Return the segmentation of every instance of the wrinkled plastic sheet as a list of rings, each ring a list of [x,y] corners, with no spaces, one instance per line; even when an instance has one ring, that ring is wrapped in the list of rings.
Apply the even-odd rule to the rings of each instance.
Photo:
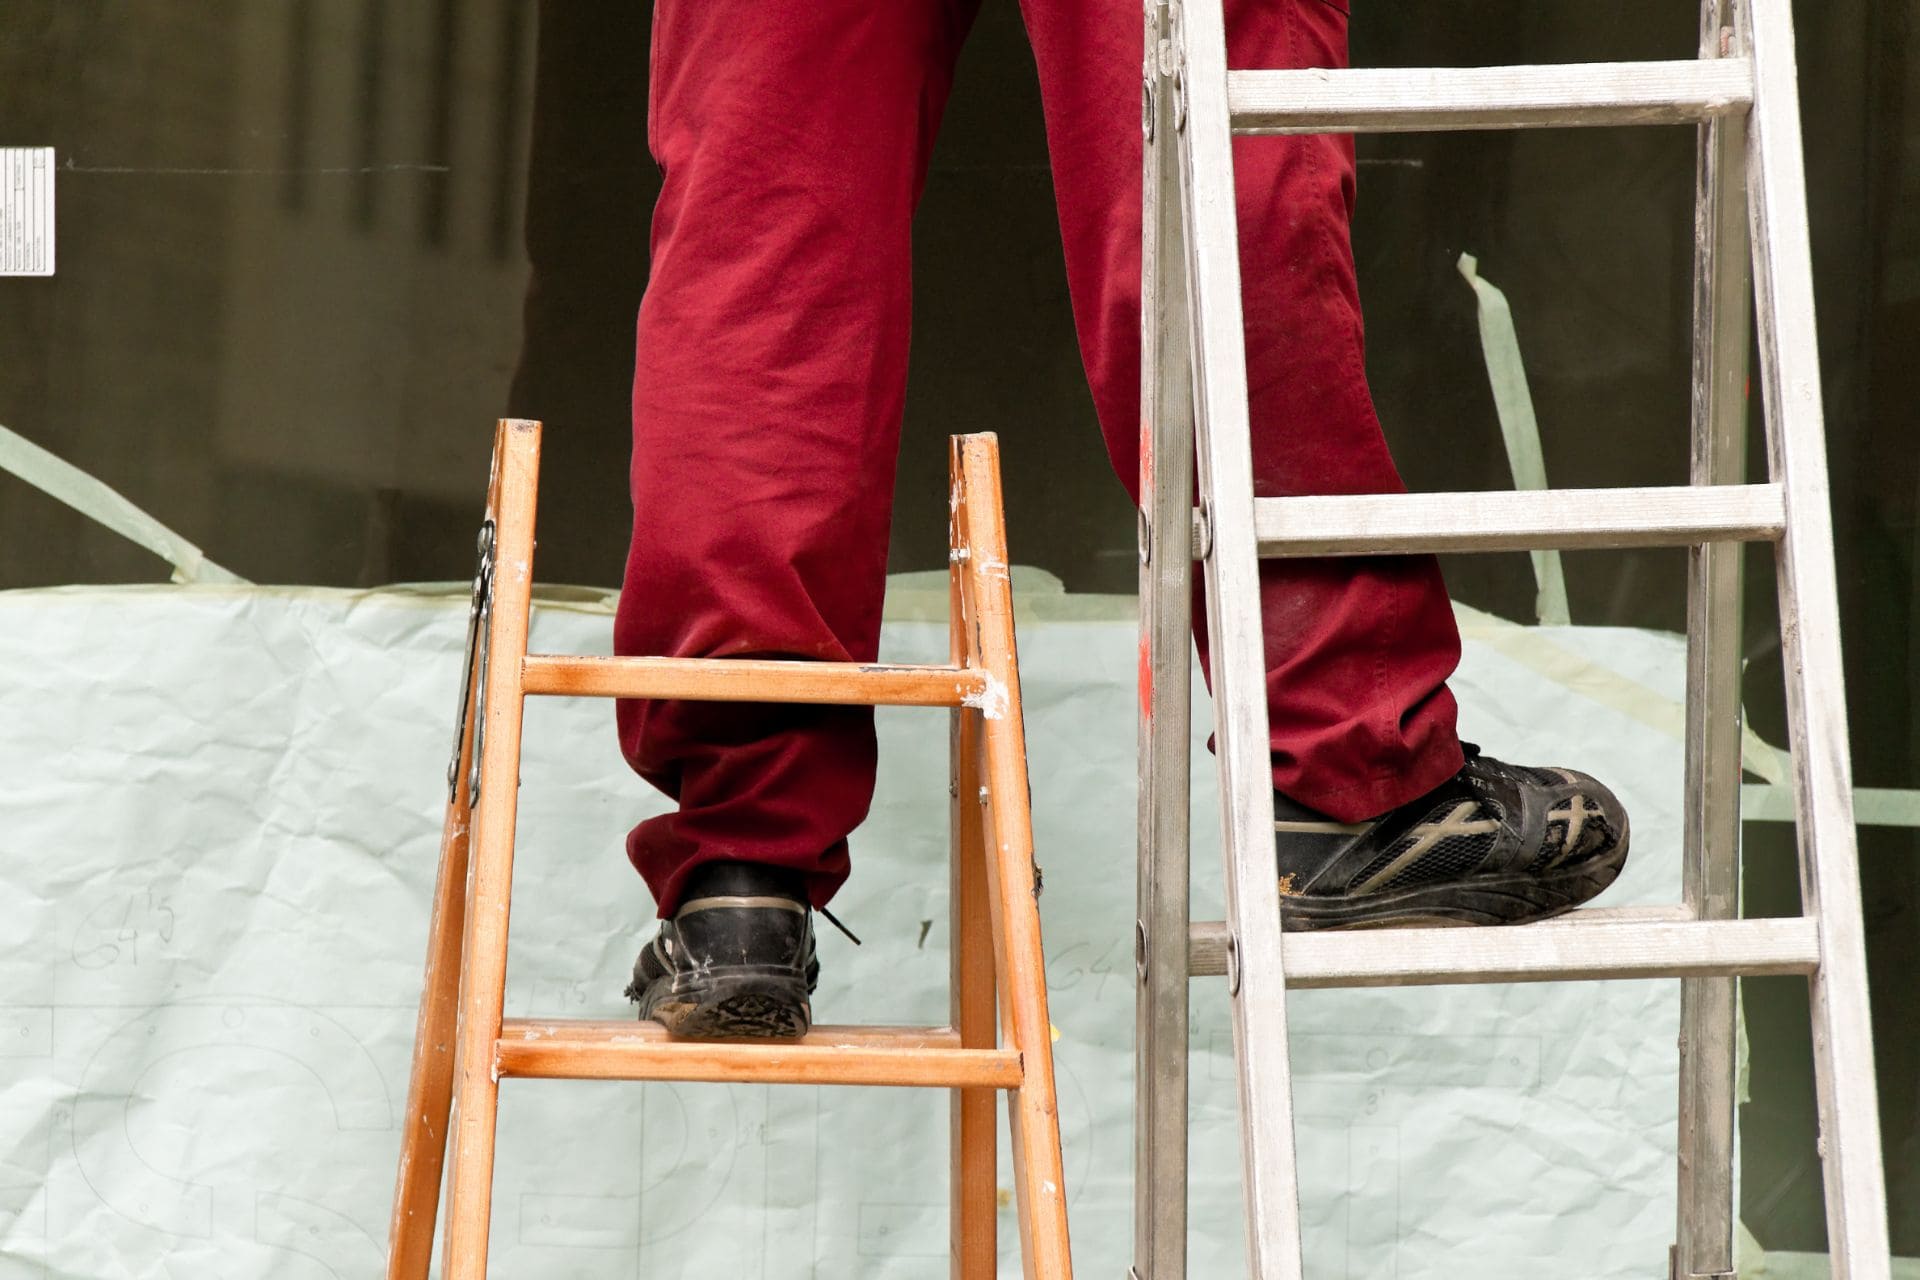
[[[196,587],[0,592],[0,1277],[364,1277],[381,1268],[438,839],[466,608],[457,590],[367,592]],[[1290,1000],[1308,1272],[1315,1277],[1661,1275],[1672,1227],[1677,982],[1301,992]],[[506,1277],[946,1277],[947,1100],[938,1091],[516,1081],[503,1085],[491,1274]],[[1073,1236],[1079,1275],[1123,1276],[1130,1256],[1136,643],[1131,600],[1050,595],[1031,574],[1021,598],[1021,649]],[[621,1018],[626,971],[651,916],[649,896],[620,853],[624,830],[663,805],[620,762],[605,702],[531,699],[527,712],[507,1013]],[[1587,768],[1609,780],[1632,807],[1637,853],[1605,905],[1677,900],[1680,743],[1646,707],[1680,698],[1684,645],[1668,635],[1613,629],[1524,629],[1555,661],[1524,663],[1470,633],[1457,692],[1465,735],[1510,758]],[[856,875],[836,906],[866,946],[825,931],[818,1016],[834,1022],[944,1022],[947,972],[947,735],[939,712],[881,710],[881,775],[872,817],[853,839]],[[1191,1275],[1239,1274],[1242,1254],[1234,1073],[1223,985],[1196,981],[1192,1014]],[[893,661],[945,661],[944,591],[907,581],[891,597],[882,651]],[[1203,707],[1192,734],[1196,913],[1219,913],[1217,798]],[[604,653],[611,623],[602,599],[537,607],[536,650]],[[1017,1239],[1002,1143],[1002,1273],[1018,1275]],[[1582,670],[1584,693],[1542,673]]]

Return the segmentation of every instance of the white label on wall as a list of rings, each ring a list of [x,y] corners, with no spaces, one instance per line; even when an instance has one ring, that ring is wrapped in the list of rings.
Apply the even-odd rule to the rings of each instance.
[[[51,276],[55,272],[55,249],[54,148],[0,147],[0,276]]]

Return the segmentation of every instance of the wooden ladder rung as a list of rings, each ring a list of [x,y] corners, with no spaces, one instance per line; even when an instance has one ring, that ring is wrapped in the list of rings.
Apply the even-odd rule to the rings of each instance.
[[[1287,988],[1363,987],[1812,973],[1819,966],[1819,925],[1811,918],[1676,921],[1651,912],[1646,919],[1563,920],[1506,928],[1417,928],[1376,931],[1289,933],[1283,937],[1283,966]],[[1193,924],[1189,942],[1190,974],[1215,977],[1227,973],[1227,929],[1223,922]]]
[[[985,671],[957,667],[731,659],[714,660],[528,654],[522,666],[522,687],[528,695],[652,698],[709,701],[992,708],[995,697],[993,678]]]
[[[672,1039],[659,1024],[641,1021],[506,1019],[496,1046],[496,1067],[499,1077],[691,1081],[1009,1089],[1023,1083],[1022,1061],[1017,1049],[963,1047],[957,1032],[946,1027],[820,1026],[798,1040],[685,1041]]]

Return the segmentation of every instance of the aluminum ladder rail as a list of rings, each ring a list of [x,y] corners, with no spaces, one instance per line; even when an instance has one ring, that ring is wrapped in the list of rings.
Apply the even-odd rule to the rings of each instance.
[[[1869,1019],[1790,0],[1702,0],[1700,58],[1672,62],[1425,70],[1227,70],[1221,0],[1147,0],[1144,81],[1142,640],[1141,756],[1134,1280],[1180,1280],[1185,1275],[1188,976],[1226,975],[1240,1080],[1249,1264],[1260,1280],[1298,1280],[1302,1264],[1284,996],[1286,988],[1655,977],[1682,978],[1678,1223],[1669,1270],[1679,1280],[1733,1277],[1734,976],[1801,972],[1810,982],[1828,1233],[1835,1277],[1885,1280],[1890,1264]],[[1491,129],[1642,124],[1696,125],[1699,135],[1691,485],[1671,488],[1265,499],[1253,495],[1231,141],[1234,134]],[[1585,912],[1523,928],[1282,934],[1275,880],[1257,573],[1260,556],[1688,545],[1690,549],[1684,902],[1675,908]],[[1789,707],[1803,917],[1738,920],[1740,545],[1745,540],[1774,543]],[[1205,567],[1221,788],[1227,922],[1189,923],[1190,549]],[[1769,467],[1767,483],[1742,483],[1750,282],[1757,306]]]
[[[442,1275],[448,1280],[482,1280],[487,1270],[499,1087],[502,1077],[931,1087],[952,1091],[952,1273],[957,1280],[993,1280],[997,1267],[994,1093],[1006,1092],[1023,1263],[1028,1280],[1071,1280],[1061,1154],[996,437],[988,433],[956,437],[951,444],[950,662],[925,666],[784,661],[617,658],[527,653],[540,424],[508,419],[498,425],[472,613],[390,1234],[388,1280],[427,1280],[444,1164],[449,1166]],[[941,707],[950,710],[952,855],[951,1024],[937,1027],[821,1026],[792,1041],[684,1041],[651,1022],[503,1017],[524,699],[534,695]]]

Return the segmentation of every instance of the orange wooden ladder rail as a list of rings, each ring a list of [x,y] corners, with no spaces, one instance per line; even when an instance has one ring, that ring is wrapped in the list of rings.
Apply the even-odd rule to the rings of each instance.
[[[986,433],[952,441],[951,652],[948,666],[554,656],[527,654],[540,425],[505,419],[497,428],[489,488],[469,671],[439,861],[390,1237],[388,1280],[425,1280],[429,1269],[444,1165],[451,1151],[443,1272],[446,1280],[479,1280],[486,1275],[499,1079],[513,1077],[905,1086],[952,1089],[952,1274],[959,1280],[991,1280],[997,1267],[994,1091],[1007,1092],[1024,1272],[1032,1280],[1071,1280],[1063,1178],[996,437]],[[503,1018],[523,702],[528,694],[949,707],[952,757],[951,1026],[937,1027],[820,1026],[798,1041],[679,1042],[648,1022]]]

